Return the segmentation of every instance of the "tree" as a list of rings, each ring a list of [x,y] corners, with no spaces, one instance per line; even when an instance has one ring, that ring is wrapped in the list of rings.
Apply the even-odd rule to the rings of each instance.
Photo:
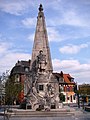
[[[85,95],[90,95],[90,84],[81,84],[83,85],[79,85],[79,91],[82,96],[82,94]]]
[[[6,97],[5,95],[6,103],[9,104],[13,104],[15,100],[16,101],[19,101],[19,95],[22,90],[23,90],[23,86],[21,82],[15,82],[15,76],[11,76],[13,77],[9,77],[7,81],[6,80],[5,89]]]
[[[0,104],[5,104],[5,83],[8,77],[8,70],[5,71],[7,72],[2,73],[0,76]]]
[[[65,102],[65,95],[62,93],[60,93],[59,96],[59,98],[61,102]]]

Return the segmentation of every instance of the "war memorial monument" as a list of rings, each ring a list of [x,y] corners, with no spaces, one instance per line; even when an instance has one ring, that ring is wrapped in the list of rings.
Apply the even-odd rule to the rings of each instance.
[[[29,78],[26,82],[25,88],[27,89],[25,91],[27,95],[27,107],[28,105],[34,110],[35,110],[39,108],[50,109],[52,107],[56,108],[55,109],[59,108],[59,92],[58,92],[59,90],[58,81],[57,81],[52,73],[53,73],[53,70],[51,58],[49,45],[48,41],[48,37],[45,23],[45,19],[43,11],[43,8],[41,4],[40,3],[39,9],[39,13],[38,13],[36,29],[34,41],[32,53],[31,63],[30,66],[30,70],[31,72]]]
[[[21,108],[23,108],[23,104],[25,103],[25,109],[29,109],[35,111],[39,110],[40,111],[44,110],[44,111],[53,109],[56,110],[62,108],[63,104],[62,102],[61,95],[62,94],[63,99],[65,103],[76,103],[76,98],[74,90],[76,83],[74,82],[74,78],[69,75],[70,74],[65,74],[61,71],[62,72],[58,73],[53,72],[53,69],[51,57],[49,44],[48,40],[48,36],[45,22],[45,18],[42,5],[40,3],[37,19],[36,29],[35,33],[33,46],[31,60],[27,61],[18,61],[11,71],[11,76],[14,76],[15,80],[15,82],[20,82],[23,86],[24,89],[22,91],[21,97],[19,97],[19,103],[21,104]]]

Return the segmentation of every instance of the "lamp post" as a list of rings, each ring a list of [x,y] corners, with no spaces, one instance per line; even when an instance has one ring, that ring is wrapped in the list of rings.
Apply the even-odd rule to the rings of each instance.
[[[82,107],[84,110],[84,94],[82,97]]]
[[[77,100],[78,108],[80,108],[80,97],[79,92],[79,88],[76,82],[76,85],[74,87],[74,92],[75,92],[77,96]]]
[[[78,104],[78,108],[80,108],[80,103],[79,92],[77,92],[77,97],[78,101],[77,99]]]

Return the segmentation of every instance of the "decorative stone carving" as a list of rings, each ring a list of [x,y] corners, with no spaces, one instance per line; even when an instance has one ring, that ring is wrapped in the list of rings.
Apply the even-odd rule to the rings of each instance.
[[[36,60],[38,68],[38,72],[45,72],[47,62],[46,61],[46,55],[44,55],[42,50],[40,50],[39,53],[38,57],[37,55],[37,60]]]

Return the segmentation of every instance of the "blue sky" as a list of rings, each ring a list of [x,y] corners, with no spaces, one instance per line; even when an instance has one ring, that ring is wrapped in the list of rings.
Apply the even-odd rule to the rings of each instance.
[[[61,70],[65,73],[69,73],[70,74],[74,77],[76,82],[78,82],[78,84],[86,83],[90,83],[90,0],[0,0],[0,74],[1,74],[7,70],[11,70],[11,69],[15,64],[18,60],[27,60],[31,59],[32,49],[34,36],[38,12],[38,8],[40,3],[42,3],[44,10],[44,12],[46,23],[48,34],[49,43],[50,47],[53,66],[54,71],[56,72],[60,72]]]

